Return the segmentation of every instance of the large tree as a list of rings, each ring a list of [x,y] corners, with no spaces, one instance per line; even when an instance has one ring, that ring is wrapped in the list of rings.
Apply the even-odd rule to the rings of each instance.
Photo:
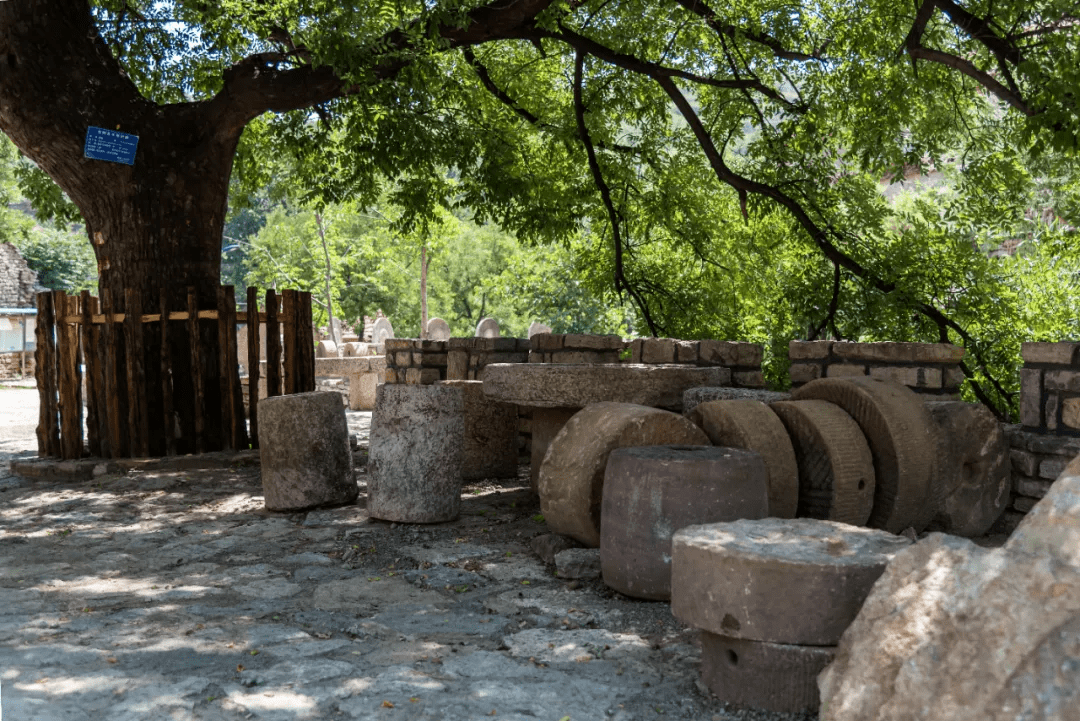
[[[967,345],[972,352],[967,369],[984,398],[1008,398],[1004,386],[987,371],[986,352],[946,300],[907,282],[904,271],[875,254],[871,240],[887,221],[876,186],[881,177],[930,166],[1007,163],[1033,149],[1073,153],[1080,121],[1076,95],[1080,57],[1074,3],[1063,0],[924,0],[918,3],[750,0],[722,4],[697,0],[495,0],[328,2],[321,0],[171,0],[42,0],[0,3],[0,128],[69,195],[82,213],[97,256],[103,289],[139,288],[149,303],[161,287],[196,286],[207,303],[218,278],[220,240],[231,170],[256,183],[269,153],[291,153],[317,198],[374,197],[379,176],[392,178],[408,224],[432,216],[435,205],[465,205],[525,237],[569,237],[586,225],[607,241],[612,284],[633,299],[650,330],[660,333],[672,290],[633,261],[656,236],[680,241],[713,266],[746,262],[743,246],[771,242],[737,227],[775,229],[774,214],[786,217],[785,242],[809,244],[831,269],[831,297],[809,335],[833,330],[842,285],[852,283],[923,319],[926,333]],[[88,125],[114,128],[140,136],[134,167],[82,158]]]

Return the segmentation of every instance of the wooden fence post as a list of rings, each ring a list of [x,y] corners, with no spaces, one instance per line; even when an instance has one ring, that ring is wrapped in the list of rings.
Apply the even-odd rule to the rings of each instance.
[[[141,297],[136,289],[128,288],[125,291],[125,333],[128,400],[128,419],[131,456],[136,457],[149,457],[148,403],[147,399]]]
[[[37,294],[38,311],[35,332],[36,347],[35,352],[35,372],[39,395],[39,422],[37,433],[39,456],[60,456],[60,441],[57,415],[58,411],[56,390],[55,343],[53,334],[55,322],[54,318],[53,297],[51,293],[46,292]]]
[[[281,381],[281,332],[279,322],[279,306],[278,297],[274,289],[268,289],[266,293],[267,335],[267,398],[282,394]]]
[[[168,457],[176,454],[176,448],[173,387],[173,369],[172,365],[168,293],[167,288],[161,288],[160,293],[160,354],[162,394],[162,408],[164,424],[164,432],[165,452]]]
[[[199,325],[197,293],[195,287],[189,287],[187,295],[188,331],[191,354],[191,377],[193,385],[195,452],[200,454],[205,451],[204,401],[205,386],[202,373],[200,331]]]
[[[261,358],[260,337],[260,317],[258,303],[258,288],[248,287],[246,292],[247,300],[247,334],[248,356],[246,360],[248,367],[248,399],[250,426],[250,440],[252,448],[258,448],[258,419],[257,408],[259,396],[260,362]]]
[[[103,457],[100,407],[101,395],[101,385],[100,359],[97,353],[97,334],[93,322],[96,300],[85,289],[80,296],[80,337],[85,365],[86,413],[87,439],[90,456]]]

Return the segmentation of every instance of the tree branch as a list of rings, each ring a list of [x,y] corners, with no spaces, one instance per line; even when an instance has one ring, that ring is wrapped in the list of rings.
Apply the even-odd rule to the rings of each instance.
[[[920,45],[906,47],[910,57],[938,63],[955,69],[976,81],[990,92],[1027,116],[1037,115],[1039,111],[1032,109],[1019,94],[1011,90],[987,73],[978,69],[971,61],[937,50],[926,48]]]
[[[785,48],[776,38],[764,33],[757,33],[726,23],[721,23],[714,11],[702,0],[675,0],[679,5],[705,20],[706,24],[720,36],[735,40],[740,35],[771,50],[775,57],[788,60],[807,62],[822,59],[822,55],[829,43],[827,42],[810,53],[795,51]]]

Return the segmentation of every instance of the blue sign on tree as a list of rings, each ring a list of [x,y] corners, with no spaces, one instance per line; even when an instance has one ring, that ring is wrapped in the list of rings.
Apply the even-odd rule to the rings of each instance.
[[[87,132],[84,149],[85,157],[130,165],[134,165],[138,136],[130,134],[98,127],[90,126]]]

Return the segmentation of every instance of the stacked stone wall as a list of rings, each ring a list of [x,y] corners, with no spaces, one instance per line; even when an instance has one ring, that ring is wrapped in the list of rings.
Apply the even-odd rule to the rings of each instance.
[[[712,340],[682,340],[666,338],[635,339],[629,344],[630,354],[628,362],[650,365],[655,364],[689,365],[699,367],[725,367],[731,370],[731,384],[736,387],[753,388],[763,388],[765,384],[761,368],[763,359],[763,346],[747,342]]]
[[[1021,372],[1021,389],[1020,422],[1025,429],[1045,434],[1079,436],[1080,432],[1080,343],[1061,342],[1057,343],[1023,343],[1022,348],[1023,368]]]
[[[527,363],[529,342],[525,339],[507,338],[452,338],[446,341],[411,339],[387,339],[385,383],[430,385],[440,380],[479,380],[484,366],[494,363]]]
[[[22,351],[18,352],[10,352],[0,353],[0,378],[5,380],[18,378],[22,376]],[[35,358],[33,350],[26,353],[26,376],[31,378],[34,374],[35,368]]]
[[[1054,435],[1031,430],[1020,425],[1005,426],[1005,432],[1009,442],[1013,484],[1009,506],[993,530],[1009,534],[1037,502],[1045,496],[1051,485],[1069,462],[1080,453],[1080,438]]]
[[[868,376],[901,383],[918,393],[946,397],[957,397],[964,377],[959,365],[964,353],[964,348],[948,344],[935,344],[895,342],[858,343],[839,341],[793,341],[789,343],[790,376],[793,389],[818,378],[833,377]]]
[[[583,364],[608,364],[621,362],[628,344],[616,335],[563,334],[537,333],[529,339],[530,343],[528,361],[534,363]]]

